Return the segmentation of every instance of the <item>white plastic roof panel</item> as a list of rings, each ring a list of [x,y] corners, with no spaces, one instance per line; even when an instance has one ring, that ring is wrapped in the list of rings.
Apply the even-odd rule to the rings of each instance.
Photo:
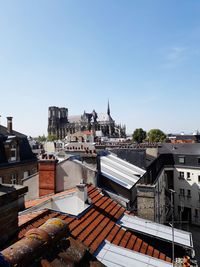
[[[170,227],[144,219],[140,218],[136,216],[129,215],[125,215],[120,219],[119,223],[126,228],[132,229],[132,230],[150,235],[167,241],[172,242],[172,228]],[[184,231],[174,228],[174,242],[180,245],[185,246],[192,248],[193,248],[192,234],[189,232]]]
[[[101,169],[101,172],[104,176],[120,185],[128,189],[129,189],[135,184],[130,183],[130,180],[129,182],[125,181],[125,178],[124,180],[123,176],[116,175],[116,174],[112,172],[111,174],[109,170],[108,172],[105,167],[102,171]],[[117,176],[119,177],[116,177]]]
[[[130,169],[136,173],[137,174],[143,175],[146,171],[141,168],[126,161],[121,159],[118,157],[112,154],[110,154],[107,156],[110,160],[111,159],[120,164]]]
[[[101,173],[109,179],[110,179],[124,187],[130,189],[139,180],[141,176],[141,175],[146,172],[139,168],[134,165],[130,164],[125,161],[120,159],[115,156],[109,154],[109,155],[101,157]]]
[[[117,157],[110,155],[107,156],[103,156],[101,157],[101,161],[104,162],[110,166],[114,167],[120,170],[125,172],[130,175],[136,175],[140,176],[144,173],[142,169],[139,172],[136,166],[128,163],[128,165],[126,164],[127,162],[123,160],[120,159],[120,162]]]
[[[115,266],[124,267],[130,266],[139,267],[170,267],[173,265],[172,264],[140,253],[121,247],[112,244],[107,241],[106,241],[103,246],[96,254],[97,259],[107,266],[110,267],[117,267]]]
[[[107,165],[103,163],[101,163],[101,171],[102,173],[106,173],[111,176],[117,179],[119,179],[128,184],[131,186],[133,186],[139,179],[140,178],[136,176],[132,177],[124,173],[119,171],[114,168]]]

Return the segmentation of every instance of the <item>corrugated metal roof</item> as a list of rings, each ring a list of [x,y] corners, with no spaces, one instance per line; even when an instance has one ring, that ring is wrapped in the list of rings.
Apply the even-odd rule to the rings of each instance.
[[[135,231],[153,236],[162,239],[172,242],[172,229],[171,227],[160,224],[147,220],[140,218],[136,216],[128,215],[125,214],[120,220],[119,223],[123,226],[129,229],[131,229]],[[192,248],[193,246],[192,238],[192,234],[189,232],[184,231],[174,228],[174,242],[183,246],[186,246]]]
[[[114,245],[106,241],[103,246],[96,254],[97,259],[107,266],[110,267],[120,266],[123,267],[131,266],[138,267],[168,267],[172,266],[172,264],[146,255],[133,251],[117,246]]]
[[[109,179],[110,179],[124,187],[128,188],[129,189],[136,183],[145,172],[145,171],[138,167],[125,161],[120,159],[117,157],[113,155],[109,154],[109,155],[101,157],[101,173]]]

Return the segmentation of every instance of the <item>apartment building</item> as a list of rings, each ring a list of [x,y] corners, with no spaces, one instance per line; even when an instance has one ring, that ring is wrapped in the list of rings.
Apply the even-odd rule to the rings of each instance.
[[[36,172],[37,172],[37,159],[31,150],[31,148],[28,141],[27,136],[21,133],[14,131],[12,127],[12,117],[7,117],[7,127],[0,125],[0,183],[15,184],[22,184],[22,179]]]
[[[151,192],[152,204],[151,208],[153,213],[151,215],[154,220],[163,223],[168,219],[171,213],[171,196],[172,192],[170,189],[174,190],[173,194],[175,219],[181,222],[189,222],[195,224],[200,225],[200,144],[164,144],[157,148],[157,156],[147,168],[147,171],[143,178],[141,183],[138,187],[138,200],[139,214],[145,218],[145,209],[149,211],[150,202],[147,198],[147,193]],[[141,208],[142,206],[144,210],[142,212]],[[149,189],[147,191],[147,185]],[[141,201],[140,197],[143,197]]]

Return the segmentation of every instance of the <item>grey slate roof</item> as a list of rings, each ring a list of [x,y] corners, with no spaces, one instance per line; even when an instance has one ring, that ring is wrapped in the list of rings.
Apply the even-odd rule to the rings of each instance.
[[[0,126],[0,135],[6,135],[6,136],[10,135],[7,130],[7,128],[1,125]],[[25,137],[27,136],[23,134],[13,130],[12,134],[19,137]]]
[[[178,144],[164,143],[166,144],[162,144],[162,146],[158,148],[159,150],[159,154],[166,154],[170,153],[175,154],[192,155],[199,155],[200,157],[200,143],[190,143]]]

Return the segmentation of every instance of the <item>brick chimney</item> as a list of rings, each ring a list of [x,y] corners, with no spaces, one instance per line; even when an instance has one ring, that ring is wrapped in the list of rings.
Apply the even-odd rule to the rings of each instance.
[[[40,197],[46,195],[54,193],[56,193],[56,171],[57,159],[56,161],[54,157],[49,158],[49,157],[39,161],[38,165],[39,175],[39,195]]]
[[[12,134],[12,121],[13,117],[7,117],[7,130],[9,134]]]
[[[19,205],[19,201],[23,200],[23,195],[28,192],[28,187],[20,186],[16,187],[18,188],[13,187],[15,186],[2,184],[1,186],[0,184],[0,209],[1,213],[0,220],[0,248],[9,240],[15,236],[15,235],[18,231],[18,217]]]

